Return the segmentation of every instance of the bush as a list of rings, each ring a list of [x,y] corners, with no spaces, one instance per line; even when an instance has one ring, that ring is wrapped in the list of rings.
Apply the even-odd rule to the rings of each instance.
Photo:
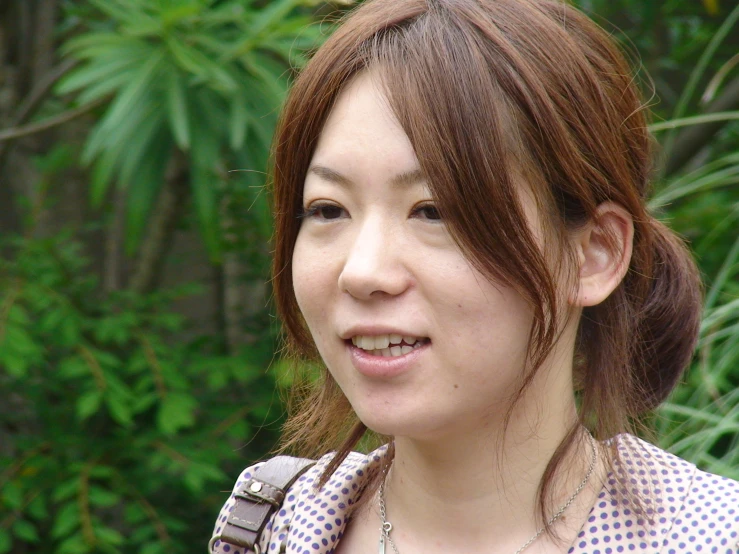
[[[239,469],[271,447],[274,429],[257,434],[267,421],[280,418],[273,407],[274,381],[266,372],[274,350],[274,338],[266,330],[257,345],[230,356],[222,353],[216,336],[181,340],[187,323],[169,307],[176,298],[195,292],[193,287],[144,295],[122,292],[101,297],[96,279],[77,242],[68,233],[50,239],[10,239],[3,245],[12,255],[0,264],[0,357],[0,388],[4,400],[1,412],[0,496],[4,514],[0,523],[0,552],[9,552],[14,544],[33,544],[32,551],[78,554],[89,552],[141,552],[147,554],[189,552],[209,534],[213,517],[223,499],[217,492]]]

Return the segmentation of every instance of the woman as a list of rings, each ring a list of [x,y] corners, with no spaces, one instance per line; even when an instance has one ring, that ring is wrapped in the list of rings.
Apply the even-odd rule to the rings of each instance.
[[[695,467],[627,434],[631,424],[666,398],[691,358],[701,309],[697,270],[681,242],[644,209],[651,171],[650,137],[632,73],[607,35],[581,14],[562,2],[533,0],[370,0],[353,12],[313,58],[292,87],[275,140],[274,192],[276,220],[275,295],[291,352],[299,360],[326,364],[321,377],[308,388],[287,426],[286,445],[307,456],[325,455],[291,486],[254,546],[229,545],[221,536],[244,489],[261,465],[246,470],[219,518],[211,546],[214,552],[365,553],[466,553],[736,552],[739,533],[739,483],[698,471]],[[384,438],[385,445],[368,454],[350,453],[368,429]]]

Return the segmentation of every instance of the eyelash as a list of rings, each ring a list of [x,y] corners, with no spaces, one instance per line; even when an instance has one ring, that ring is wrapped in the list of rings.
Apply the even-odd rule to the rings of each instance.
[[[307,219],[319,216],[322,210],[334,208],[335,209],[344,212],[344,208],[332,203],[316,203],[307,208],[303,208],[302,212],[298,216],[299,219]],[[425,203],[414,207],[411,213],[414,217],[417,217],[425,211],[430,209],[433,210],[435,217],[426,217],[425,219],[432,221],[441,221],[442,218],[436,207],[433,203]],[[326,217],[325,216],[320,218],[324,221],[331,221],[339,219],[341,217]]]
[[[430,221],[440,221],[443,219],[439,212],[438,208],[432,203],[425,203],[415,207],[412,212],[414,215],[422,213],[425,209],[426,210],[432,209],[436,217],[427,217],[426,219]]]
[[[316,203],[311,206],[307,208],[303,208],[302,212],[298,215],[299,219],[307,219],[316,217],[321,211],[327,208],[334,208],[338,210],[344,211],[344,209],[339,206],[335,204],[329,203]],[[326,221],[331,221],[340,218],[327,218],[323,217],[322,219]]]

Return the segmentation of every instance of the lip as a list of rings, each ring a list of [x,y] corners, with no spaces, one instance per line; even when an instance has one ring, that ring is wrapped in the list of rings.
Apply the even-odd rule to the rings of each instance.
[[[375,336],[397,334],[395,335],[418,337],[420,338],[427,337],[427,335],[418,333],[404,329],[400,329],[395,327],[383,326],[368,326],[355,326],[350,328],[339,335],[345,341],[357,336]]]
[[[352,345],[351,342],[347,342],[346,346],[349,352],[352,363],[356,370],[361,374],[367,377],[379,379],[388,379],[399,376],[408,372],[418,365],[418,360],[425,352],[432,343],[428,342],[406,354],[395,357],[386,357],[373,355],[366,351]]]

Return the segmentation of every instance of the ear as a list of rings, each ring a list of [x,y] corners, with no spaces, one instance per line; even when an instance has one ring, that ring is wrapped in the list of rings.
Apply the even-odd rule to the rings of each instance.
[[[587,224],[585,228],[577,231],[573,238],[579,267],[577,289],[569,296],[570,305],[582,307],[597,305],[606,299],[619,285],[627,272],[631,260],[633,241],[633,220],[630,214],[621,206],[612,202],[605,202],[597,207],[595,218]]]

